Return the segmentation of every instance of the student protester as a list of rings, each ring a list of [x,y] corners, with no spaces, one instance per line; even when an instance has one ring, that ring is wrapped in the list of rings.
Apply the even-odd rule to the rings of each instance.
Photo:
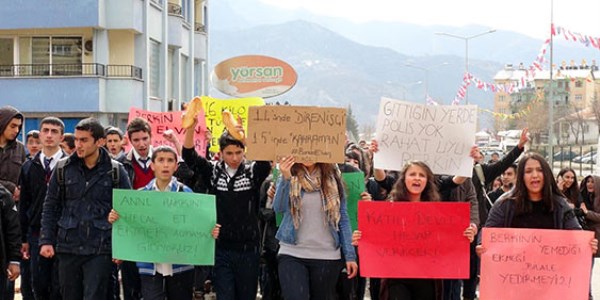
[[[76,153],[60,161],[50,179],[45,200],[43,205],[41,231],[39,242],[41,246],[40,255],[46,258],[52,258],[57,254],[60,290],[64,300],[97,299],[107,299],[112,267],[111,225],[106,219],[112,207],[112,188],[131,189],[126,170],[120,164],[116,170],[108,153],[102,146],[104,142],[104,128],[96,119],[88,118],[80,121],[75,128]],[[115,184],[113,175],[114,171],[118,172],[119,181]]]
[[[22,128],[23,122],[23,116],[16,108],[9,106],[0,107],[0,184],[4,186],[12,195],[14,200],[19,199],[20,191],[17,185],[22,165],[26,159],[25,147],[17,138]]]
[[[105,130],[106,146],[105,146],[109,153],[111,157],[116,160],[122,160],[125,155],[125,150],[124,152],[123,145],[124,141],[123,140],[124,136],[122,131],[118,128],[114,127],[110,127]]]
[[[191,300],[193,294],[194,266],[190,265],[182,265],[167,263],[158,263],[136,262],[140,271],[142,295],[144,300],[162,300],[167,299],[172,300],[187,299]],[[178,166],[178,156],[175,150],[168,146],[160,146],[154,149],[151,159],[152,163],[151,165],[155,178],[150,181],[142,190],[148,191],[165,192],[182,192],[193,193],[191,189],[180,182],[173,176]],[[118,212],[112,209],[108,217],[108,221],[112,224],[119,219]],[[214,239],[218,238],[220,225],[216,224],[211,233]]]
[[[582,200],[576,174],[572,168],[566,167],[560,170],[557,176],[557,185],[559,189],[563,194],[566,198],[568,203],[571,208],[579,208]]]
[[[521,131],[520,139],[517,146],[513,148],[510,152],[497,162],[493,163],[483,163],[483,156],[480,152],[475,158],[476,163],[474,165],[473,171],[471,179],[476,192],[479,206],[479,216],[481,225],[485,224],[487,219],[489,210],[492,204],[487,197],[487,193],[486,188],[499,176],[514,163],[519,156],[523,153],[525,145],[529,140],[527,134],[529,129],[525,128]],[[475,242],[471,246],[470,276],[469,279],[464,281],[463,292],[463,299],[468,300],[475,299],[478,279],[479,267],[479,258],[476,253],[475,248]]]
[[[24,260],[30,261],[30,278],[25,278],[25,272],[22,272],[22,284],[26,279],[32,282],[36,300],[55,299],[61,299],[58,283],[58,270],[56,266],[56,259],[41,257],[39,242],[43,204],[51,175],[59,160],[68,156],[60,148],[64,132],[64,122],[56,117],[46,117],[40,121],[39,137],[42,141],[42,150],[34,157],[23,165],[20,178],[21,186],[21,199],[19,203],[19,211],[22,235],[22,245],[21,250]]]
[[[518,164],[517,170],[516,185],[512,190],[498,199],[490,211],[485,227],[524,228],[581,230],[581,227],[562,193],[559,189],[553,176],[551,167],[541,155],[530,151],[522,157]],[[594,255],[598,252],[598,241],[597,236],[590,241],[590,246]],[[480,255],[486,250],[479,244],[476,251]],[[588,215],[593,218],[592,214]]]
[[[351,244],[351,231],[342,181],[335,165],[323,163],[295,163],[295,158],[291,156],[282,159],[279,164],[281,176],[277,184],[273,210],[284,214],[281,225],[276,235],[281,244],[278,255],[280,282],[285,299],[335,299],[336,283],[344,264],[341,260],[343,251],[348,279],[357,276],[356,253]]]
[[[33,158],[40,150],[42,146],[40,141],[39,132],[38,130],[30,130],[26,135],[26,144],[25,144],[27,151],[27,159]]]
[[[496,177],[494,181],[492,183],[490,191],[488,194],[488,197],[490,193],[499,189],[502,185],[502,180],[500,176],[498,177]]]
[[[488,193],[488,197],[493,204],[496,200],[505,193],[511,190],[516,182],[516,178],[517,166],[516,164],[512,164],[504,171],[500,177],[501,182],[501,186],[499,188]]]
[[[424,162],[417,161],[413,161],[406,164],[400,173],[400,177],[395,184],[391,194],[392,201],[415,202],[425,202],[423,201],[436,202],[441,201],[440,193],[433,174],[431,170]],[[436,291],[436,280],[432,279],[383,279],[380,294],[380,299],[404,299],[402,300],[417,299],[421,300],[436,299],[439,297],[440,290]],[[472,242],[477,231],[474,226],[469,226],[462,234],[471,242]],[[352,239],[353,244],[360,246],[359,241],[362,235],[361,231],[356,230],[353,234]]]
[[[594,175],[588,175],[582,180],[580,189],[581,191],[581,198],[582,200],[579,209],[575,209],[576,216],[583,216],[584,222],[579,221],[585,225],[584,229],[594,231],[596,240],[600,238],[600,176]],[[600,256],[597,252],[592,259],[592,268],[596,257]],[[590,299],[592,299],[591,292],[591,280],[590,283]]]
[[[248,300],[256,298],[259,272],[259,246],[261,237],[258,224],[259,204],[259,190],[262,183],[269,174],[271,169],[271,163],[266,161],[247,162],[244,157],[245,139],[238,140],[226,131],[221,136],[218,141],[220,150],[219,155],[220,161],[209,161],[205,158],[198,155],[194,148],[194,130],[196,121],[186,129],[182,152],[183,159],[196,176],[201,176],[211,193],[216,196],[217,206],[217,223],[221,224],[220,234],[216,244],[214,272],[214,278],[213,282],[218,299],[223,300],[237,299]],[[243,127],[238,124],[235,130],[243,132]]]
[[[279,300],[283,298],[279,281],[277,257],[277,253],[279,249],[279,242],[275,236],[278,229],[276,219],[276,215],[273,209],[273,202],[275,194],[275,189],[272,172],[265,180],[261,186],[260,191],[260,212],[259,216],[262,234],[261,241],[260,264],[261,262],[259,282],[262,299],[267,300]]]
[[[62,149],[67,155],[71,155],[75,150],[75,143],[74,134],[72,133],[65,133],[63,137],[63,141],[60,145]]]
[[[19,277],[20,273],[19,263],[21,259],[20,247],[21,243],[19,220],[16,205],[10,192],[4,186],[0,185],[0,263],[0,299],[13,299],[14,295],[14,285],[8,285],[7,282],[13,282]]]

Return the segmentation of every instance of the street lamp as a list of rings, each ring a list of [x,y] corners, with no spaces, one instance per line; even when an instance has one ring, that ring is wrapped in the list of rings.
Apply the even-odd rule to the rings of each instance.
[[[424,71],[425,76],[424,79],[425,100],[427,99],[428,93],[428,85],[429,71],[438,67],[449,65],[448,61],[440,64],[429,67],[423,67],[410,64],[405,64],[406,67],[409,67],[417,69]]]
[[[469,40],[472,39],[488,34],[492,33],[496,31],[495,29],[491,29],[491,30],[477,34],[469,36],[461,36],[443,32],[438,32],[434,34],[439,35],[451,37],[464,40],[465,42],[465,73],[469,73],[469,62],[468,58]],[[465,93],[465,101],[467,105],[468,103],[468,89]]]
[[[402,90],[403,91],[402,100],[409,100],[405,98],[408,91],[409,90],[407,89],[412,87],[420,84],[424,82],[421,81],[416,81],[418,82],[414,82],[405,84],[400,84],[398,85]]]

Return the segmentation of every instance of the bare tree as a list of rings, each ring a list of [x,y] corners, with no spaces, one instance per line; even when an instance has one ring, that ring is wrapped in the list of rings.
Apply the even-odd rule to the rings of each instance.
[[[600,133],[600,99],[597,98],[599,97],[594,96],[590,107],[595,118],[597,125],[599,135]]]

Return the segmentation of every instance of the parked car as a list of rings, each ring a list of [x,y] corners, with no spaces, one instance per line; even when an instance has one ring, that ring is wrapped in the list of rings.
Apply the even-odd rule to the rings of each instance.
[[[578,154],[572,151],[568,150],[562,150],[554,154],[553,159],[553,161],[568,161],[573,160],[576,156],[577,158]]]
[[[592,158],[592,157],[596,155],[596,151],[591,151],[576,157],[572,159],[572,162],[577,163],[590,163],[590,161]]]

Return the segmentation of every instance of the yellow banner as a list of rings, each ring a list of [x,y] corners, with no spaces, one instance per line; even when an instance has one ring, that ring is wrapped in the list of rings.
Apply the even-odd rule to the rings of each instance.
[[[224,125],[222,121],[222,111],[227,110],[231,112],[237,121],[237,116],[241,117],[243,122],[243,126],[246,132],[248,131],[247,124],[249,106],[261,106],[265,104],[264,99],[258,97],[254,97],[231,99],[218,99],[206,96],[202,96],[201,98],[205,114],[207,128],[212,133],[212,137],[210,141],[210,152],[220,152],[218,141],[224,130]]]

